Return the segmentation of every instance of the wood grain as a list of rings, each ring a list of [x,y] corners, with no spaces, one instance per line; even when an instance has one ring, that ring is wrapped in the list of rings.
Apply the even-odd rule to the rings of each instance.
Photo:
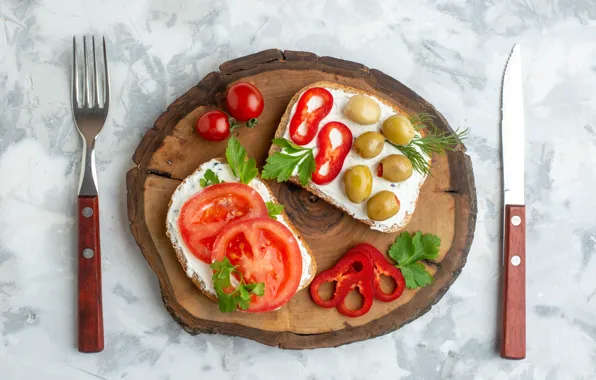
[[[165,217],[170,197],[179,182],[207,160],[223,154],[226,143],[207,143],[196,135],[194,127],[199,116],[211,108],[223,108],[226,88],[240,80],[252,83],[260,89],[265,99],[265,109],[256,129],[241,129],[237,137],[261,166],[264,162],[273,136],[287,104],[296,91],[310,83],[327,80],[363,89],[400,106],[410,112],[428,112],[435,116],[438,128],[453,133],[444,118],[427,102],[402,84],[376,70],[371,70],[360,64],[303,52],[269,50],[221,64],[219,72],[212,73],[168,107],[143,138],[133,157],[136,167],[127,173],[128,211],[132,232],[143,254],[158,277],[165,305],[175,319],[189,332],[194,334],[204,332],[241,336],[274,346],[297,349],[336,346],[385,334],[424,314],[441,297],[458,275],[464,265],[473,238],[476,216],[476,197],[471,164],[463,145],[446,155],[433,157],[432,174],[421,189],[420,201],[407,230],[412,231],[420,230],[437,234],[443,239],[438,262],[427,263],[430,271],[436,274],[432,285],[417,291],[408,290],[396,301],[389,303],[376,302],[369,313],[359,318],[347,318],[335,311],[316,307],[305,290],[298,293],[288,304],[278,311],[254,315],[239,312],[224,314],[218,312],[215,304],[200,294],[182,270],[165,235]],[[294,184],[268,183],[313,251],[320,271],[330,268],[346,250],[365,240],[385,252],[396,235],[373,231]]]
[[[501,357],[512,359],[523,359],[526,355],[526,290],[525,265],[526,257],[525,252],[526,248],[525,243],[525,206],[507,205],[505,209],[504,238],[504,261],[503,298],[501,352]],[[514,216],[518,218],[518,223],[513,223]]]
[[[101,268],[98,196],[78,196],[78,203],[78,320],[78,351],[89,353],[102,351],[104,347]]]

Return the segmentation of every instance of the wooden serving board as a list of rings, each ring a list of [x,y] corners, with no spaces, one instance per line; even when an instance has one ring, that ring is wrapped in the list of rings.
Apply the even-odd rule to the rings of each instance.
[[[216,333],[245,337],[273,346],[295,349],[337,346],[378,336],[392,331],[424,314],[440,299],[462,270],[473,238],[476,216],[476,196],[471,162],[462,144],[454,152],[433,157],[432,174],[423,185],[416,210],[406,230],[438,234],[442,241],[439,259],[426,265],[436,275],[433,284],[417,291],[407,290],[398,300],[388,303],[375,301],[372,309],[362,317],[348,318],[331,309],[323,309],[313,303],[307,290],[300,291],[288,304],[277,311],[260,314],[220,313],[216,304],[202,295],[184,273],[165,233],[165,220],[170,197],[179,183],[202,163],[214,157],[223,156],[227,141],[215,143],[202,140],[194,130],[197,119],[206,110],[214,108],[225,109],[226,88],[237,81],[248,81],[260,88],[265,100],[265,108],[256,129],[239,129],[239,139],[262,168],[278,124],[291,97],[304,86],[322,80],[331,81],[363,89],[415,113],[425,112],[435,115],[438,128],[454,133],[445,119],[426,101],[404,85],[379,71],[368,68],[360,64],[304,52],[282,51],[273,49],[226,62],[168,107],[143,138],[133,157],[136,167],[127,173],[128,213],[131,230],[143,254],[158,277],[165,306],[176,320],[191,334]],[[269,181],[272,189],[314,253],[319,272],[328,269],[350,248],[360,242],[369,242],[385,253],[397,235],[375,232],[308,192],[290,184],[279,184]]]

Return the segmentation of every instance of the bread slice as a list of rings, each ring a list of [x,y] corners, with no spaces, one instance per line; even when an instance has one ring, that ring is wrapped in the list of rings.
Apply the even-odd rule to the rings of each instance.
[[[334,104],[331,113],[321,121],[319,128],[323,127],[328,121],[335,120],[343,122],[352,130],[355,138],[358,133],[373,130],[380,131],[382,123],[385,119],[387,113],[407,115],[408,113],[401,106],[389,102],[366,91],[332,82],[322,81],[307,86],[298,91],[291,99],[282,117],[274,138],[287,138],[286,133],[291,120],[293,108],[305,91],[314,87],[322,87],[331,91],[334,96]],[[345,200],[332,196],[322,188],[311,182],[304,186],[305,189],[375,230],[387,233],[397,232],[408,224],[411,218],[417,202],[420,189],[426,177],[415,172],[413,176],[403,183],[410,181],[414,178],[419,179],[414,183],[415,189],[410,189],[415,196],[410,201],[407,210],[395,216],[401,216],[397,220],[389,219],[390,223],[378,222],[369,219],[364,213],[354,211],[354,204],[348,205],[350,201],[345,196]],[[343,109],[336,109],[337,105],[336,93],[342,93],[349,97],[358,94],[367,95],[376,101],[382,109],[382,116],[380,121],[370,126],[360,126],[348,120],[343,114]],[[382,158],[383,154],[375,158],[366,160],[362,159],[363,163],[369,165],[373,174],[373,181],[386,181],[375,176],[372,166],[377,164]],[[272,145],[269,152],[270,156],[281,150],[278,146]],[[297,185],[301,186],[298,176],[294,175],[289,180]],[[348,166],[345,164],[338,178],[340,180]],[[385,149],[395,149],[391,154],[401,154],[395,147]],[[307,146],[316,145],[316,138]],[[366,208],[366,201],[357,207]],[[331,115],[339,115],[342,119],[338,120]],[[357,155],[353,150],[349,155]],[[431,162],[430,156],[427,162]]]
[[[217,298],[211,282],[211,270],[208,264],[204,263],[194,256],[186,247],[180,236],[177,225],[177,217],[181,206],[189,198],[201,190],[199,182],[207,168],[216,172],[222,181],[231,182],[234,178],[225,158],[216,158],[201,165],[192,174],[182,181],[172,195],[169,203],[166,221],[166,234],[170,240],[175,251],[178,261],[189,278],[207,297],[217,302]],[[300,284],[299,290],[307,287],[313,279],[317,269],[315,259],[312,252],[284,211],[276,218],[289,228],[296,238],[303,256],[303,276]],[[257,177],[249,185],[262,194],[266,194],[268,199],[263,200],[278,203],[272,191],[264,181]]]

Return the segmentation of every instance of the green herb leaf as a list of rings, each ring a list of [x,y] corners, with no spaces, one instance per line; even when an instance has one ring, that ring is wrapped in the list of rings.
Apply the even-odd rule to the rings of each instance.
[[[289,179],[292,175],[294,170],[300,163],[303,158],[302,156],[295,156],[278,152],[277,152],[267,158],[265,166],[263,167],[262,178],[267,179],[275,179],[279,182],[283,182]]]
[[[421,263],[415,263],[408,266],[398,266],[402,273],[404,277],[406,283],[406,287],[412,289],[423,287],[427,285],[432,283],[434,277],[427,271],[425,266]]]
[[[219,310],[223,312],[231,312],[239,309],[246,310],[250,307],[251,295],[263,296],[264,292],[264,283],[245,283],[242,273],[238,271],[237,267],[231,264],[228,258],[224,257],[222,261],[216,261],[211,264],[211,267],[214,271],[212,278],[214,286],[218,299]],[[231,286],[231,277],[235,272],[240,279],[237,287],[231,293],[227,293],[223,290]]]
[[[399,263],[403,263],[407,260],[409,256],[409,252],[413,252],[412,236],[407,231],[402,233],[396,238],[394,243],[390,246],[389,251],[389,256]]]
[[[221,268],[226,268],[230,267],[233,268],[233,266],[227,257],[224,257],[224,259],[220,261],[216,261],[211,264],[210,267],[215,271],[220,271],[223,269]],[[214,273],[214,277],[216,274],[217,273]]]
[[[203,188],[207,187],[214,184],[219,184],[222,182],[217,175],[217,174],[210,169],[208,169],[205,173],[203,178],[200,179],[200,186]]]
[[[241,170],[241,166],[246,158],[246,151],[235,137],[231,137],[228,142],[225,154],[228,162],[234,175],[237,177],[239,177]]]
[[[306,186],[312,177],[312,173],[316,170],[316,165],[312,151],[304,159],[300,164],[298,168],[298,173],[300,182],[302,186]]]
[[[253,282],[254,286],[250,291],[253,295],[254,294],[258,296],[263,296],[264,294],[264,283],[260,282],[262,283],[254,283]]]
[[[250,299],[240,299],[238,302],[238,307],[242,310],[248,310],[250,306]]]
[[[247,184],[258,175],[258,170],[256,167],[256,161],[252,158],[247,159],[247,153],[245,149],[235,137],[231,137],[228,142],[225,154],[229,165],[233,173],[243,184]]]
[[[273,219],[277,219],[276,217],[281,214],[284,208],[284,205],[273,203],[275,202],[269,201],[265,203],[267,204],[266,205],[269,217]]]
[[[222,312],[231,312],[235,310],[236,309],[235,305],[236,303],[233,297],[229,295],[222,291],[217,291],[216,289],[216,291],[218,298],[218,302],[219,310]]]
[[[423,234],[422,235],[420,231],[415,235],[420,236],[420,239],[414,239],[413,242],[415,246],[417,252],[422,255],[421,259],[433,260],[437,258],[441,242],[440,238],[436,235],[432,234]]]
[[[256,167],[256,162],[254,158],[250,158],[244,162],[244,164],[241,170],[240,179],[241,183],[247,184],[258,175],[258,170]]]
[[[285,153],[292,154],[300,152],[302,152],[305,148],[301,147],[286,139],[282,138],[276,138],[272,140],[272,143],[278,146],[283,149]]]
[[[297,171],[301,184],[306,185],[310,180],[315,169],[314,155],[311,148],[303,148],[283,138],[277,138],[273,140],[274,144],[282,148],[282,152],[277,152],[267,158],[266,163],[263,169],[262,177],[265,179],[275,179],[279,182],[283,182],[287,180],[293,175],[294,171]]]
[[[247,290],[245,286],[243,286],[238,288],[240,298],[243,300],[249,300],[250,302],[250,294],[248,290]]]
[[[406,232],[401,233],[396,239],[389,249],[389,255],[397,262],[397,266],[401,271],[406,281],[406,286],[412,289],[425,286],[432,283],[433,278],[424,265],[420,260],[432,260],[438,257],[440,242],[440,238],[432,234],[423,234],[418,230],[413,236]]]

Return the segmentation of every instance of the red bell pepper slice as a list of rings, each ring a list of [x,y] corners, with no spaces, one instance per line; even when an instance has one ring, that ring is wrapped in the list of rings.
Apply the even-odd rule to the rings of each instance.
[[[313,140],[317,133],[320,121],[329,114],[333,105],[333,97],[330,92],[323,88],[315,87],[309,89],[302,94],[297,104],[296,110],[290,122],[290,136],[293,142],[301,146],[309,143]],[[308,106],[308,102],[315,96],[322,100],[322,104],[318,107],[311,110]],[[302,123],[305,123],[305,128],[300,128]]]
[[[351,149],[353,141],[352,133],[348,127],[340,122],[333,121],[326,124],[321,130],[318,135],[318,146],[319,150],[315,159],[316,168],[312,175],[312,181],[317,184],[322,185],[329,183],[339,175],[343,166],[345,160]],[[342,139],[340,141],[332,141],[332,134]]]
[[[371,245],[366,243],[361,243],[354,247],[351,251],[355,251],[365,253],[372,263],[374,268],[374,276],[372,280],[375,298],[385,302],[390,302],[400,297],[405,288],[405,280],[400,270],[390,263],[378,249]],[[382,290],[381,283],[381,274],[392,278],[395,282],[396,286],[392,293],[386,293]]]
[[[349,250],[338,262],[334,267],[319,274],[313,281],[310,287],[310,293],[313,300],[317,305],[327,308],[337,307],[338,311],[342,314],[351,317],[356,317],[366,314],[372,306],[374,296],[374,292],[371,280],[373,276],[373,266],[368,256],[362,252]],[[362,305],[359,309],[353,310],[348,308],[345,304],[345,298],[356,286],[364,300]],[[319,287],[325,282],[336,282],[335,290],[333,296],[328,300],[323,300],[319,294]]]

